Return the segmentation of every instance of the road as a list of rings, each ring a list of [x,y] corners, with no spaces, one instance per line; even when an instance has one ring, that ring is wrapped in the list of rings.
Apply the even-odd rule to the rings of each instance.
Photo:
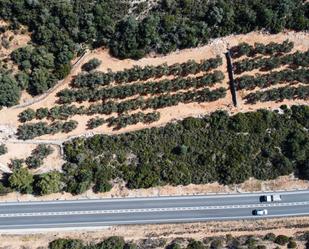
[[[89,227],[108,226],[122,224],[176,223],[179,222],[192,222],[216,220],[224,220],[245,219],[262,218],[252,215],[253,209],[268,209],[268,218],[278,217],[299,216],[309,215],[309,191],[298,191],[296,192],[281,192],[282,201],[277,203],[262,203],[258,200],[261,194],[214,195],[200,196],[166,197],[144,198],[134,198],[91,200],[67,201],[37,202],[17,202],[0,203],[0,230],[17,229],[65,228]]]

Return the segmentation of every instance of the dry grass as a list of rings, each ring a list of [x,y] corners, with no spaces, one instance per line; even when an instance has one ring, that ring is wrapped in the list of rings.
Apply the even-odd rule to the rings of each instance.
[[[47,248],[49,242],[59,238],[65,238],[80,239],[87,243],[97,243],[105,238],[112,236],[123,236],[126,241],[133,241],[137,243],[145,239],[159,240],[157,239],[165,240],[167,244],[177,238],[202,240],[205,238],[223,236],[230,234],[234,237],[253,235],[256,236],[263,236],[270,232],[276,235],[296,236],[309,230],[309,217],[301,217],[297,218],[291,218],[264,220],[251,220],[235,221],[215,222],[176,224],[120,226],[109,227],[104,229],[89,231],[64,231],[42,232],[38,234],[14,235],[0,235],[0,246],[15,249],[25,246],[26,248],[33,249],[40,247]],[[298,241],[298,248],[304,248],[304,242]]]

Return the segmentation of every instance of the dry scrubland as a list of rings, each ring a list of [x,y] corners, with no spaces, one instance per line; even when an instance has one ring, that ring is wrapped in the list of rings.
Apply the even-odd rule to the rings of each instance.
[[[299,238],[305,233],[309,231],[309,218],[291,218],[266,220],[246,221],[213,222],[201,223],[179,224],[148,225],[130,226],[125,226],[109,227],[102,229],[84,232],[78,231],[48,231],[38,234],[4,234],[0,235],[0,248],[13,249],[25,248],[29,249],[48,248],[48,243],[59,238],[81,239],[86,243],[98,243],[104,239],[113,236],[121,236],[128,242],[133,242],[139,245],[139,248],[147,248],[162,249],[171,242],[176,240],[179,243],[185,246],[188,243],[187,240],[192,239],[202,241],[207,244],[207,241],[214,239],[224,240],[227,234],[231,235],[235,238],[241,239],[245,239],[249,236],[253,236],[258,240],[257,244],[261,244],[266,246],[266,248],[288,248],[285,246],[280,246],[272,242],[263,240],[263,238],[266,234],[271,233],[277,235],[283,235],[294,238],[299,249],[305,248],[306,241]]]
[[[271,101],[267,102],[259,102],[255,104],[246,104],[243,98],[249,92],[254,92],[258,89],[237,91],[238,97],[238,107],[233,107],[231,94],[229,88],[226,61],[224,55],[228,47],[233,47],[244,41],[252,45],[256,42],[267,44],[271,42],[281,43],[287,39],[295,44],[291,53],[298,51],[305,51],[309,49],[309,35],[305,33],[288,32],[272,35],[259,32],[254,32],[244,35],[230,36],[214,40],[206,46],[178,51],[165,56],[151,55],[138,61],[128,60],[119,60],[110,56],[106,50],[100,49],[87,52],[73,67],[71,74],[45,95],[34,98],[24,95],[21,104],[15,107],[2,109],[0,113],[0,143],[4,142],[8,148],[8,153],[0,157],[0,170],[7,173],[10,169],[6,166],[10,159],[17,158],[26,158],[38,143],[52,143],[55,151],[44,160],[44,165],[33,173],[40,173],[60,169],[62,164],[60,143],[69,138],[84,135],[91,135],[97,133],[114,134],[132,131],[155,126],[160,126],[172,121],[191,116],[201,116],[217,110],[225,110],[232,114],[239,112],[253,111],[261,108],[274,109],[283,104],[308,104],[308,100],[286,100],[278,102]],[[24,141],[17,140],[15,134],[17,127],[21,124],[18,120],[18,115],[29,107],[35,110],[39,108],[50,108],[57,105],[57,93],[65,89],[71,88],[70,83],[81,71],[81,66],[95,57],[103,62],[97,70],[105,73],[109,69],[113,71],[120,71],[135,66],[160,65],[164,63],[170,65],[194,60],[198,63],[202,60],[216,57],[218,55],[223,58],[223,64],[215,69],[223,72],[225,77],[221,84],[215,84],[210,90],[220,87],[227,88],[226,97],[212,102],[181,104],[156,110],[160,113],[160,119],[154,123],[130,125],[120,130],[115,130],[105,124],[92,130],[87,130],[87,123],[91,117],[86,115],[75,115],[70,119],[78,121],[78,127],[69,133],[57,133],[53,135],[46,135],[39,137],[34,140]],[[197,194],[209,192],[247,191],[269,189],[299,189],[308,187],[308,182],[302,181],[289,177],[284,177],[272,184],[251,180],[239,186],[224,187],[217,184],[210,184],[198,186],[191,185],[184,187],[162,187],[146,190],[129,190],[125,188],[123,183],[116,184],[112,191],[100,196],[140,196],[174,194]],[[69,195],[56,194],[45,198],[51,199],[66,198],[73,198]],[[254,70],[236,76],[253,75],[259,71]],[[83,197],[97,197],[89,190]],[[16,194],[9,194],[8,199],[16,199]],[[94,115],[105,119],[111,115]],[[89,101],[77,105],[90,106]],[[174,78],[171,76],[164,76],[163,78]],[[157,79],[150,79],[146,81],[157,81]],[[27,43],[27,38],[22,41]],[[266,72],[258,72],[262,75]],[[30,198],[25,195],[25,199]]]

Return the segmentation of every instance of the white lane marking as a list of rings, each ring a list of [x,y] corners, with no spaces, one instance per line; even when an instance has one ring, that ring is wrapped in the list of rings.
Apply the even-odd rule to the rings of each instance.
[[[160,208],[138,209],[125,209],[103,210],[90,210],[74,211],[44,212],[34,213],[36,212],[30,213],[10,213],[0,214],[0,218],[9,217],[22,217],[45,216],[57,216],[80,215],[104,214],[115,214],[136,213],[159,212],[187,211],[209,210],[224,209],[234,209],[251,208],[253,209],[258,208],[277,207],[296,206],[305,205],[309,205],[309,200],[304,202],[280,203],[265,203],[261,204],[241,205],[236,205],[214,206],[208,206],[186,207]]]
[[[10,227],[19,229],[18,226],[21,229],[28,227],[39,227],[41,228],[45,226],[48,227],[66,226],[70,226],[74,228],[78,225],[85,225],[86,228],[89,228],[89,225],[95,226],[99,226],[129,224],[136,224],[159,223],[169,223],[180,222],[178,223],[185,222],[203,221],[216,220],[231,220],[238,219],[236,220],[253,219],[261,219],[281,217],[301,216],[305,216],[309,215],[309,211],[305,213],[283,214],[277,214],[258,217],[256,216],[242,216],[220,217],[215,217],[193,218],[195,217],[189,218],[179,218],[155,219],[127,221],[117,221],[87,222],[79,222],[73,223],[75,222],[61,223],[53,223],[33,224],[29,224],[7,225],[4,227],[6,232]],[[4,226],[0,225],[0,229]]]
[[[43,205],[56,204],[83,203],[87,203],[114,202],[147,201],[171,200],[206,199],[219,198],[217,199],[224,198],[233,198],[254,197],[258,197],[262,195],[278,194],[285,195],[289,195],[308,194],[309,190],[300,190],[298,191],[277,191],[259,192],[255,193],[231,194],[221,193],[205,195],[200,195],[178,196],[170,196],[148,197],[140,197],[136,198],[132,197],[122,198],[119,197],[102,199],[94,199],[72,200],[46,201],[36,201],[4,202],[0,202],[0,206],[19,205]]]

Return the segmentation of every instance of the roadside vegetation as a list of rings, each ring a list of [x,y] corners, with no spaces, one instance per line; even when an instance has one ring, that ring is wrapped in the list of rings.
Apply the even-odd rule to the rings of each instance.
[[[231,116],[221,110],[202,118],[188,118],[175,123],[170,123],[163,127],[147,129],[134,132],[111,136],[103,135],[96,135],[90,138],[77,138],[64,144],[64,150],[66,162],[62,168],[61,177],[53,177],[52,192],[60,189],[75,194],[80,194],[91,188],[96,192],[103,192],[111,190],[113,179],[123,179],[126,183],[127,187],[132,189],[162,186],[167,184],[174,185],[202,184],[216,182],[223,184],[230,184],[241,183],[252,177],[262,180],[266,180],[293,173],[300,179],[309,179],[309,141],[308,130],[309,110],[308,106],[293,106],[289,108],[282,105],[279,111],[260,110],[255,112],[241,113]],[[33,193],[40,194],[49,193],[47,184],[44,191],[37,185],[41,175],[32,175],[28,169],[19,163],[12,175],[7,175],[8,179],[4,178],[2,184],[5,191],[9,188],[25,193]],[[134,122],[127,117],[122,120],[115,121],[117,126],[122,126],[128,122]],[[44,155],[48,152],[48,148],[43,148]],[[105,121],[97,120],[96,126]],[[136,114],[138,119],[140,114]]]
[[[299,31],[308,29],[308,9],[309,3],[301,0],[273,1],[262,0],[256,1],[252,0],[240,1],[225,0],[213,2],[206,0],[195,0],[191,1],[177,0],[162,0],[151,6],[141,3],[133,7],[131,1],[114,0],[86,1],[69,1],[65,2],[53,1],[47,2],[17,0],[19,1],[0,1],[0,18],[7,21],[11,22],[11,29],[16,30],[22,25],[26,25],[31,33],[31,43],[12,52],[11,58],[19,68],[19,75],[12,75],[9,71],[0,72],[0,82],[6,82],[0,85],[0,106],[14,106],[19,100],[20,91],[25,89],[32,95],[42,94],[55,85],[57,81],[68,75],[72,67],[71,63],[72,59],[83,54],[87,46],[91,48],[104,46],[110,49],[111,54],[119,58],[141,58],[151,52],[166,54],[177,49],[193,47],[207,43],[209,39],[234,34],[245,33],[255,30],[265,29],[273,33],[281,32],[284,28]],[[91,70],[98,66],[98,62],[93,61],[84,69]]]
[[[114,236],[97,243],[85,243],[81,240],[75,239],[58,239],[49,243],[49,249],[117,249],[138,249],[136,248],[145,249],[151,248],[174,249],[208,249],[206,248],[217,249],[223,248],[232,249],[230,248],[238,249],[242,248],[255,249],[280,248],[290,248],[288,249],[297,248],[301,244],[305,249],[309,248],[309,236],[308,232],[302,232],[293,237],[289,237],[281,234],[277,236],[273,233],[269,233],[264,236],[246,235],[235,237],[230,234],[224,236],[210,237],[206,237],[201,240],[196,240],[188,238],[179,238],[169,241],[163,238],[149,238],[135,242],[127,242],[121,237]]]

